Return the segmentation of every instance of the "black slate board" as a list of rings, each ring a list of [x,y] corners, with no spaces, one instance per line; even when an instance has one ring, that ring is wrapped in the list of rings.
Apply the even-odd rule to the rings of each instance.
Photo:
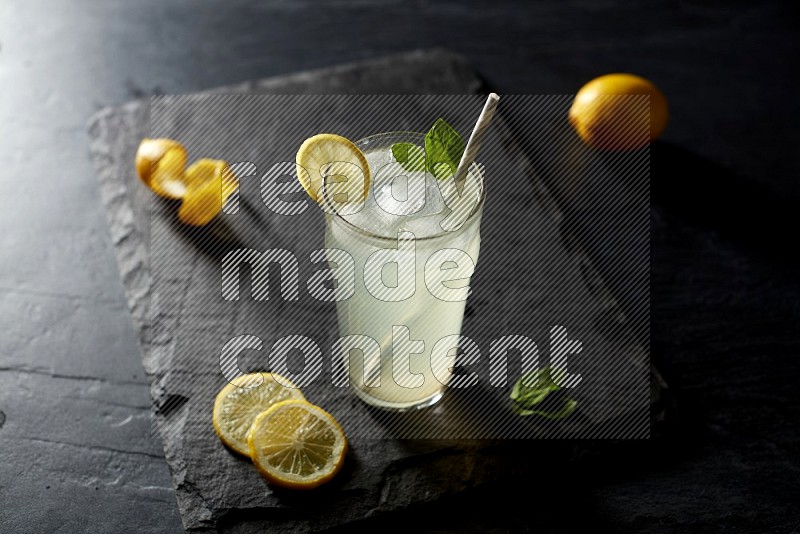
[[[277,531],[318,530],[352,521],[370,515],[432,500],[488,482],[516,478],[531,470],[535,466],[504,460],[508,452],[503,446],[485,442],[409,442],[386,439],[353,441],[353,451],[346,470],[329,489],[316,495],[300,497],[272,491],[246,462],[229,454],[217,441],[208,425],[198,434],[210,398],[223,382],[222,377],[208,374],[213,368],[193,371],[204,378],[205,398],[179,389],[184,380],[175,378],[182,372],[191,372],[191,362],[176,356],[169,332],[158,330],[168,323],[149,320],[148,307],[152,286],[148,229],[152,214],[166,209],[165,205],[152,202],[151,194],[137,183],[131,163],[139,140],[148,135],[150,112],[149,103],[135,102],[116,110],[106,110],[98,114],[91,122],[92,150],[97,166],[128,300],[145,349],[145,368],[151,379],[152,396],[185,527],[192,532],[223,527],[247,530],[267,526]],[[482,85],[465,61],[450,54],[440,51],[410,54],[378,61],[225,88],[226,93],[304,94],[331,93],[476,93]],[[558,210],[543,189],[535,195],[543,210],[557,217]],[[189,255],[195,245],[189,239],[171,243]],[[204,346],[200,338],[192,345],[179,348],[179,355]],[[594,300],[602,307],[607,296],[597,293]],[[163,232],[151,241],[168,247],[170,241],[160,242]],[[333,399],[315,400],[329,409]],[[213,330],[216,322],[210,319],[204,328]],[[645,358],[641,360],[645,374],[649,371]],[[567,455],[570,447],[564,444],[560,452]],[[661,385],[657,379],[653,383],[657,394]],[[480,311],[471,322],[479,325]],[[469,316],[464,327],[469,333]]]

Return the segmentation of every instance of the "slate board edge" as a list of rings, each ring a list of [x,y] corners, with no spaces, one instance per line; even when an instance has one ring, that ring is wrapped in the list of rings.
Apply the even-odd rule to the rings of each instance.
[[[111,237],[117,252],[118,264],[125,288],[125,292],[142,348],[147,346],[148,333],[145,307],[140,304],[146,301],[150,292],[149,261],[146,236],[133,223],[135,219],[129,196],[130,192],[119,178],[113,175],[113,166],[108,167],[101,165],[103,158],[112,158],[111,145],[101,141],[110,137],[98,134],[97,129],[107,128],[109,121],[117,120],[131,113],[148,113],[149,100],[131,102],[120,107],[126,112],[120,115],[114,108],[107,108],[97,113],[89,122],[91,137],[91,151],[99,173],[101,193],[110,223],[123,221],[128,224],[111,224]],[[270,88],[284,87],[286,83],[302,84],[307,80],[320,76],[346,73],[362,69],[436,58],[450,61],[456,69],[471,73],[471,67],[461,57],[442,50],[419,51],[372,61],[356,63],[240,84],[219,89],[213,89],[202,93],[248,93],[269,92]],[[216,523],[215,515],[195,493],[177,491],[178,499],[184,521],[191,515],[196,521],[184,525],[188,530],[199,531],[214,528]],[[145,368],[151,380],[151,393],[155,409],[163,399],[159,392],[157,363],[143,350]],[[165,443],[165,452],[173,470],[173,482],[177,490],[183,482],[173,451]],[[650,366],[654,393],[658,393],[665,385],[655,369]],[[470,87],[470,92],[477,92],[481,86],[478,82]],[[124,138],[113,140],[118,143],[125,142]],[[193,514],[182,513],[190,509],[194,510]],[[122,257],[129,258],[125,263],[121,261]]]

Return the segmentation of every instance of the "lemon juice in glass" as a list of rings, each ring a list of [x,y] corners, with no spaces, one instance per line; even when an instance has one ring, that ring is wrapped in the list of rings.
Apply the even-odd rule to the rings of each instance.
[[[377,343],[381,354],[368,350],[348,351],[350,382],[357,396],[369,404],[384,408],[401,410],[431,405],[439,399],[451,373],[453,352],[460,334],[469,282],[480,251],[480,221],[483,202],[483,181],[477,169],[467,175],[460,206],[469,211],[461,227],[448,232],[440,224],[451,212],[444,199],[455,194],[453,181],[440,181],[427,171],[404,171],[394,159],[391,148],[396,143],[422,143],[422,134],[386,133],[363,139],[355,144],[364,152],[372,178],[369,193],[361,210],[351,214],[327,213],[325,249],[344,250],[353,258],[355,266],[355,287],[351,297],[337,302],[340,339],[355,335],[368,337]]]
[[[337,136],[323,134],[307,141],[298,153],[298,164],[307,168],[319,168],[318,183],[303,183],[309,191],[316,189],[326,212],[325,250],[330,266],[352,261],[354,285],[336,280],[339,338],[334,347],[334,357],[340,354],[355,394],[369,405],[389,410],[405,411],[436,404],[451,379],[470,283],[480,252],[480,224],[485,195],[483,171],[473,160],[477,148],[470,150],[480,126],[480,121],[465,149],[459,136],[461,161],[456,170],[451,160],[450,169],[429,164],[431,152],[443,148],[430,145],[430,133],[391,132],[374,135],[352,143]],[[325,177],[344,174],[351,186],[347,194],[360,199],[341,208]],[[352,187],[355,167],[366,170],[361,190]]]

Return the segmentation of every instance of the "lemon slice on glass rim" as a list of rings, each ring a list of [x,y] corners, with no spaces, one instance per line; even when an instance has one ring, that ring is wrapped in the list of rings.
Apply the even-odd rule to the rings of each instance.
[[[342,467],[348,446],[344,431],[333,417],[321,408],[304,400],[294,399],[277,403],[256,418],[248,435],[248,442],[251,459],[262,475],[275,485],[295,489],[309,489],[314,488],[332,479]]]
[[[266,373],[253,373],[237,377],[217,394],[214,405],[212,418],[215,431],[222,442],[232,450],[245,456],[249,456],[249,447],[247,441],[247,434],[257,416],[275,404],[290,399],[305,399],[300,390],[295,387],[289,387],[290,381],[279,374]]]
[[[310,197],[322,205],[324,200],[321,189],[324,183],[327,191],[330,187],[331,198],[337,203],[352,205],[361,204],[368,194],[370,182],[370,172],[368,163],[364,154],[356,145],[349,140],[336,134],[325,133],[316,135],[305,140],[298,150],[296,160],[298,179]]]

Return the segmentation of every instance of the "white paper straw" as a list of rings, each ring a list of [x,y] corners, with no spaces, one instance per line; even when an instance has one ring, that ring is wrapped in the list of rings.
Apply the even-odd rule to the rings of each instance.
[[[455,174],[455,184],[458,191],[462,190],[469,166],[475,160],[484,133],[490,123],[500,98],[496,93],[490,93],[468,141],[458,167]]]

